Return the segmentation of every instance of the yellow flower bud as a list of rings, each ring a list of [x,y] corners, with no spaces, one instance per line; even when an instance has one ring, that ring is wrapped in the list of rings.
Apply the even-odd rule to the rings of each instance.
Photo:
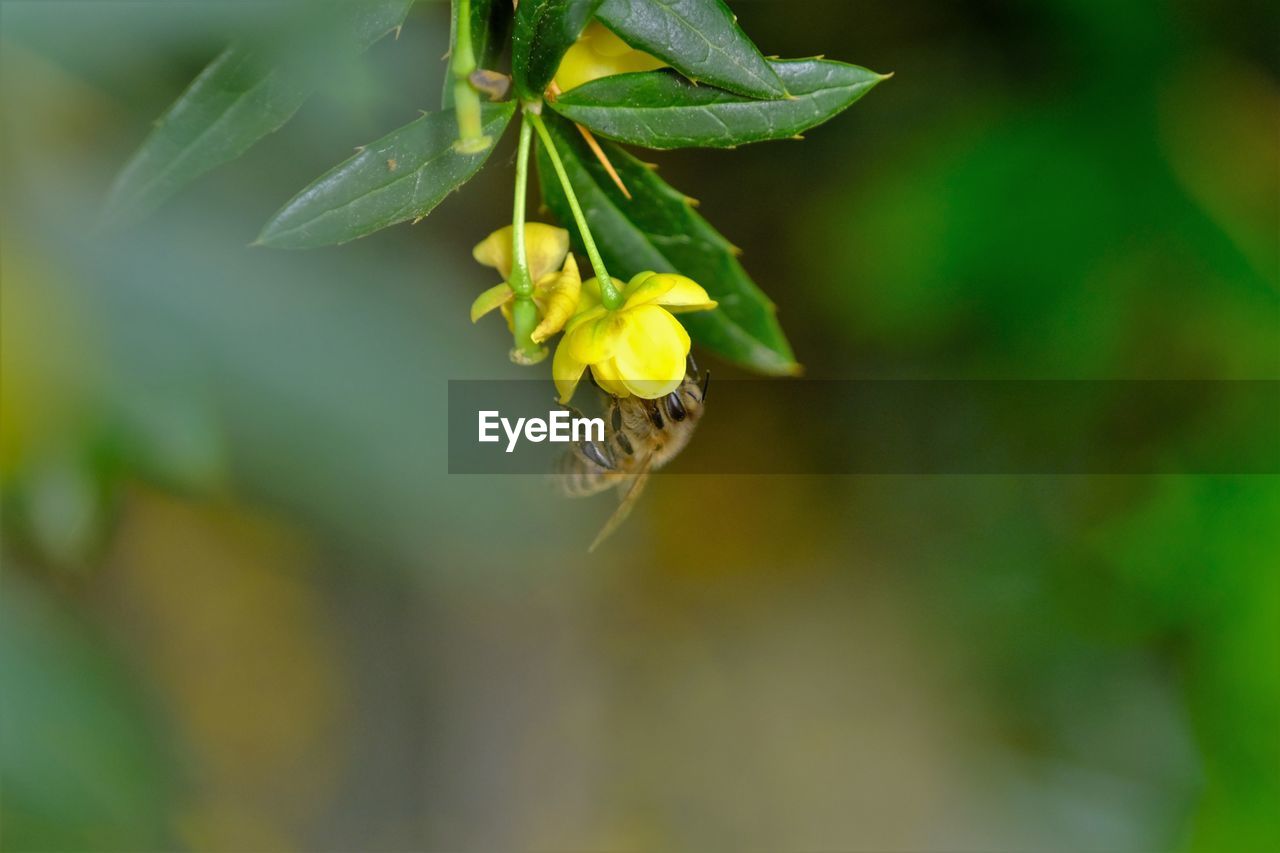
[[[600,23],[593,21],[564,55],[554,81],[561,91],[566,91],[596,79],[622,73],[646,71],[666,67],[665,63],[647,53],[632,48]]]

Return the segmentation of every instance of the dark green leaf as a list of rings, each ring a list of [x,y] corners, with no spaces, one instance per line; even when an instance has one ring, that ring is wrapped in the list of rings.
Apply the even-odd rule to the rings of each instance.
[[[736,258],[736,249],[692,209],[691,200],[662,181],[653,170],[615,145],[603,141],[602,147],[634,198],[626,199],[573,127],[555,116],[545,118],[610,273],[624,280],[642,271],[677,272],[697,280],[720,305],[715,311],[680,314],[680,320],[698,342],[727,359],[763,373],[790,376],[800,370],[776,319],[774,305],[754,284]],[[556,218],[578,237],[567,202],[544,150],[538,149],[539,176],[544,200]]]
[[[832,61],[812,59],[770,62],[792,97],[774,100],[749,99],[717,88],[696,85],[672,71],[623,74],[600,79],[567,92],[552,105],[559,113],[605,136],[628,143],[659,149],[702,146],[727,148],[746,143],[792,137],[839,114],[885,78],[867,69]]]
[[[601,0],[525,0],[517,7],[513,37],[513,70],[518,91],[525,97],[541,97],[555,75],[565,53],[579,36],[600,5]]]
[[[244,153],[258,140],[281,127],[332,71],[334,57],[353,57],[401,25],[414,0],[362,0],[356,3],[338,2],[318,10],[309,7],[303,33],[276,45],[271,38],[231,46],[209,65],[168,110],[116,179],[105,205],[104,218],[115,225],[128,225],[143,219],[194,179]]]
[[[512,23],[512,5],[510,0],[471,0],[471,25],[473,49],[479,69],[495,69],[503,50],[505,41]],[[447,72],[442,95],[442,109],[452,109],[454,104],[453,97],[454,77]],[[450,53],[452,56],[457,27],[456,17],[457,3],[451,4],[451,38]]]
[[[453,111],[428,114],[372,144],[307,187],[274,216],[264,229],[258,243],[279,248],[305,248],[344,243],[400,222],[423,217],[479,170],[494,148],[475,154],[461,154],[453,148],[459,132]],[[514,113],[514,102],[482,105],[483,133],[495,139],[500,136]]]
[[[736,23],[736,18],[722,0],[605,0],[598,12],[599,19],[632,47],[645,51],[663,60],[692,80],[709,83],[743,95],[761,98],[785,97],[786,90],[758,49]]]

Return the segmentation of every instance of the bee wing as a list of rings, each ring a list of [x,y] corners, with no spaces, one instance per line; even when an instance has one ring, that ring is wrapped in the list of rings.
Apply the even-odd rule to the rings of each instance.
[[[587,551],[592,552],[615,532],[628,517],[643,492],[651,473],[652,453],[644,461],[631,478],[621,499],[620,504],[601,530]]]

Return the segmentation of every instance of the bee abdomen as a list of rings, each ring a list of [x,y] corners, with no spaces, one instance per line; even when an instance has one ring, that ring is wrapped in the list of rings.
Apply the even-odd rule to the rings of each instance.
[[[612,479],[609,471],[573,452],[569,452],[562,455],[558,461],[555,479],[562,493],[569,497],[585,497],[600,493],[612,486]]]

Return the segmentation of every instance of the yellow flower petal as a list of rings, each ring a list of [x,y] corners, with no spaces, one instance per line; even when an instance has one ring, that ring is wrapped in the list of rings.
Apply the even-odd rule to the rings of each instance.
[[[626,73],[650,71],[668,67],[667,64],[645,52],[633,49],[624,56],[618,58],[614,64],[618,73]]]
[[[627,321],[621,338],[614,347],[612,359],[624,384],[637,396],[650,399],[661,397],[675,390],[685,376],[686,360],[691,344],[688,334],[674,317],[664,309],[655,305],[643,305],[625,312]]]
[[[566,257],[562,271],[545,277],[535,287],[535,300],[540,301],[544,317],[530,336],[535,343],[541,343],[561,330],[573,315],[578,305],[581,288],[581,278],[576,261],[571,254]]]
[[[563,92],[596,79],[621,73],[650,70],[665,67],[665,63],[646,53],[632,48],[600,23],[593,21],[565,54],[555,76],[555,82]]]
[[[531,279],[535,282],[547,274],[561,269],[569,253],[570,238],[568,230],[541,223],[527,223],[526,228],[526,251]]]
[[[605,392],[617,397],[628,397],[631,393],[627,385],[621,378],[620,373],[613,360],[608,360],[591,366],[592,373],[597,383]]]
[[[679,313],[714,309],[718,303],[710,298],[705,289],[689,278],[674,274],[660,274],[647,281],[646,286],[660,289],[667,281],[671,281],[671,286],[662,290],[661,295],[655,300],[656,304],[666,307],[671,313]]]
[[[505,280],[510,278],[512,262],[512,242],[513,226],[507,226],[492,233],[473,248],[473,258],[482,265],[497,269]]]
[[[587,365],[573,358],[567,345],[567,340],[562,339],[557,347],[553,358],[552,369],[553,378],[561,403],[569,403]]]
[[[480,294],[472,304],[470,312],[471,321],[475,323],[482,317],[513,299],[515,294],[505,282],[488,289]]]
[[[635,293],[650,279],[658,274],[652,271],[644,271],[633,276],[630,281],[620,288],[624,301],[628,299]]]
[[[584,324],[595,321],[605,316],[608,312],[604,307],[598,305],[585,311],[582,310],[582,299],[580,296],[579,310],[569,321],[566,325],[565,329],[566,335],[571,333]]]
[[[566,341],[574,358],[587,364],[594,364],[612,358],[615,349],[624,336],[629,319],[628,315],[622,312],[609,312],[602,309],[599,318],[577,324],[566,336]]]
[[[577,314],[582,315],[587,313],[602,305],[602,298],[598,278],[593,277],[582,283]]]
[[[532,222],[525,225],[526,254],[531,278],[536,281],[545,275],[561,268],[569,249],[569,233],[564,229],[542,223]],[[513,244],[514,226],[507,226],[491,234],[473,249],[473,256],[477,262],[497,269],[505,280],[510,278],[513,261]]]
[[[650,271],[637,274],[623,289],[622,294],[624,298],[624,308],[633,308],[656,301],[674,286],[674,276],[660,274]]]
[[[601,57],[615,58],[622,57],[634,52],[638,52],[605,26],[597,21],[592,21],[583,32],[580,38],[592,52]]]

